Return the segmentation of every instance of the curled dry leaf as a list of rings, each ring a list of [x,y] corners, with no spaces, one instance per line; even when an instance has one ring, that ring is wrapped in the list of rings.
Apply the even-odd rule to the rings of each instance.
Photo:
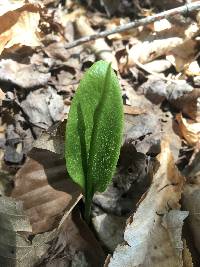
[[[182,38],[178,37],[168,37],[170,38],[148,41],[140,42],[132,47],[129,51],[128,54],[129,62],[128,60],[128,65],[131,66],[135,65],[138,62],[142,63],[146,63],[151,61],[159,57],[160,56],[164,55],[170,51],[175,47],[183,43]]]
[[[176,120],[178,124],[180,132],[181,133],[183,138],[185,139],[188,144],[189,145],[194,146],[198,144],[200,139],[200,122],[196,122],[189,120],[187,120],[181,116],[183,115],[179,113],[179,114],[176,115]]]
[[[49,151],[40,149],[33,149],[30,154],[29,157],[24,165],[17,173],[15,179],[15,186],[12,192],[12,197],[23,202],[25,213],[30,219],[34,234],[48,231],[56,227],[64,212],[70,213],[70,212],[82,196],[79,187],[72,182],[71,179],[67,179],[66,169],[64,160],[60,159],[58,155]]]
[[[25,5],[24,1],[20,1],[17,3],[13,3],[10,1],[3,1],[3,4],[0,5],[0,55],[4,49],[13,47],[15,45],[38,46],[40,45],[38,34],[38,26],[40,18],[39,12],[40,8],[38,5],[27,3]]]
[[[98,39],[93,42],[88,44],[88,45],[94,52],[99,58],[112,63],[112,68],[116,70],[118,70],[118,64],[116,59],[114,55],[113,54],[111,49],[103,39]],[[77,29],[81,36],[85,36],[94,34],[95,32],[91,27],[88,22],[86,18],[87,17],[81,16],[76,22]]]
[[[153,182],[148,192],[140,204],[136,212],[130,220],[125,230],[124,235],[125,245],[119,245],[116,249],[108,265],[109,267],[142,266],[148,267],[159,266],[162,261],[162,267],[167,267],[171,266],[176,267],[183,267],[183,251],[182,232],[183,220],[187,217],[188,213],[187,211],[180,211],[180,206],[179,202],[183,188],[184,180],[183,176],[179,172],[174,163],[173,157],[167,142],[162,142],[162,151],[158,158],[160,165],[153,179]],[[187,266],[192,266],[192,262]]]
[[[159,57],[170,53],[171,54],[176,55],[177,53],[183,56],[185,55],[185,49],[188,45],[191,48],[188,54],[188,57],[191,58],[191,55],[194,55],[194,48],[197,42],[191,40],[191,38],[197,35],[199,31],[198,25],[194,23],[186,28],[182,28],[174,27],[164,31],[159,32],[156,34],[149,36],[144,40],[140,41],[131,48],[128,53],[129,60],[127,65],[132,66],[138,62],[143,64],[151,61]]]

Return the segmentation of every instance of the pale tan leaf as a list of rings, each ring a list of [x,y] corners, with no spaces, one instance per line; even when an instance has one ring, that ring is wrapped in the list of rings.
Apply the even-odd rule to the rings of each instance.
[[[158,158],[160,166],[153,179],[152,184],[147,194],[140,204],[136,212],[130,220],[125,230],[124,235],[125,245],[118,246],[110,260],[109,267],[138,267],[159,267],[157,266],[167,267],[171,266],[176,267],[183,267],[183,261],[182,254],[183,250],[182,233],[183,220],[187,217],[188,213],[187,211],[180,211],[180,206],[179,202],[183,188],[184,180],[175,165],[169,146],[167,142],[162,142],[162,151]]]
[[[193,146],[197,144],[199,142],[200,138],[200,122],[196,122],[191,120],[188,120],[182,117],[182,116],[180,113],[176,115],[176,121],[178,122],[179,128],[180,131],[183,137],[189,145]]]
[[[32,4],[23,4],[23,2],[15,3],[17,2],[11,3],[6,7],[6,2],[0,6],[0,15],[1,13],[0,20],[0,55],[4,49],[13,47],[15,45],[38,46],[40,45],[39,37],[38,32],[39,34],[38,24],[39,26],[40,15],[39,13],[40,7]]]

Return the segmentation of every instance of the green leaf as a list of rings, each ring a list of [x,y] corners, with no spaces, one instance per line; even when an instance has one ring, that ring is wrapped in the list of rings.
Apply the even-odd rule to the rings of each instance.
[[[122,138],[123,122],[123,108],[120,87],[116,76],[110,65],[104,61],[98,61],[87,71],[80,83],[72,102],[68,118],[66,130],[66,143],[65,154],[67,169],[72,179],[83,188],[86,198],[92,198],[94,191],[104,191],[111,179],[115,169],[119,155]]]

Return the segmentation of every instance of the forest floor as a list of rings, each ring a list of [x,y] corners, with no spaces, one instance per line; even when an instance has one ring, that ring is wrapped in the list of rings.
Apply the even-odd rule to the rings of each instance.
[[[200,267],[200,49],[200,1],[168,0],[163,1],[153,0],[109,0],[61,1],[57,0],[29,1],[4,0],[0,5],[0,97],[1,107],[0,122],[0,266],[11,266],[82,267],[91,266],[126,267],[131,266],[158,267]],[[64,157],[64,144],[65,128],[72,99],[83,75],[92,64],[101,59],[110,62],[118,77],[122,92],[125,122],[123,134],[123,142],[116,170],[111,183],[105,192],[95,194],[93,199],[91,221],[90,225],[86,224],[82,215],[84,200],[80,187],[71,181],[67,173]],[[174,15],[166,15],[161,12],[181,7]],[[129,23],[136,21],[138,24],[126,30],[120,30]],[[113,34],[105,34],[103,38],[98,38],[101,32],[113,30]],[[76,42],[81,38],[95,35],[87,40]],[[198,5],[192,11],[190,5]],[[162,13],[160,17],[155,18],[155,14]]]

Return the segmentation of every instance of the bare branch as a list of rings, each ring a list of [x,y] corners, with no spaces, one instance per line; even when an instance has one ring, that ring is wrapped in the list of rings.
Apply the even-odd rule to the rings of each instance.
[[[140,19],[133,22],[128,23],[124,25],[119,26],[114,29],[110,30],[106,30],[92,35],[83,37],[72,42],[66,45],[65,48],[68,49],[85,43],[99,38],[103,38],[107,36],[115,33],[119,33],[125,31],[141,26],[149,24],[156,21],[174,16],[178,14],[183,14],[187,15],[190,12],[200,9],[200,1],[198,1],[193,3],[187,4],[183,6],[172,9],[156,14],[155,15]]]

